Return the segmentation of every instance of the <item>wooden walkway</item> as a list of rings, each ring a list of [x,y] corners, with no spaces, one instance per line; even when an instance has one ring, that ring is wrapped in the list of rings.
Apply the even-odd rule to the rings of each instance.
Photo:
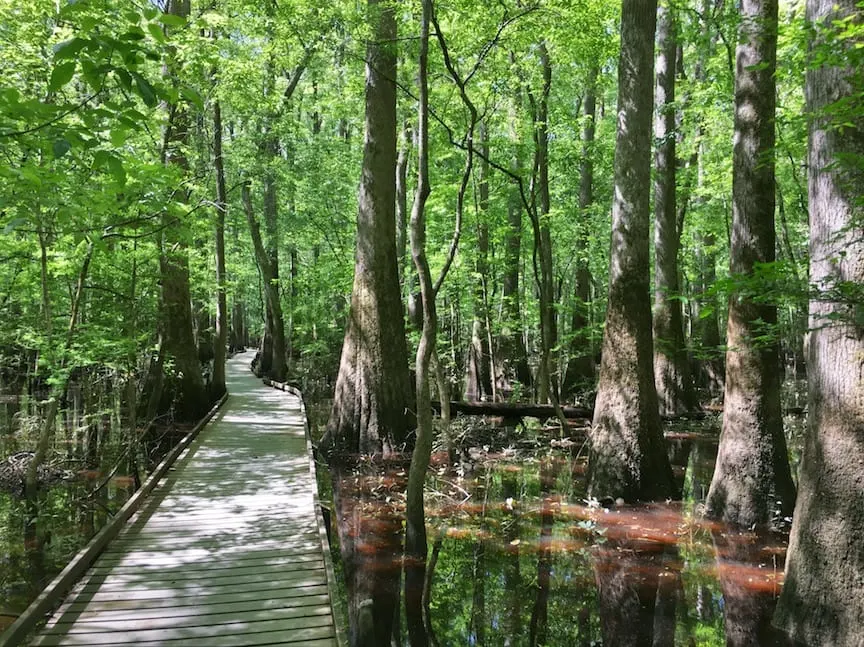
[[[38,635],[32,645],[137,645],[177,647],[213,647],[279,645],[298,647],[336,646],[337,642],[328,588],[327,569],[314,507],[314,487],[307,451],[304,414],[298,397],[266,387],[248,371],[252,355],[246,352],[228,361],[229,398],[128,525],[107,548]]]

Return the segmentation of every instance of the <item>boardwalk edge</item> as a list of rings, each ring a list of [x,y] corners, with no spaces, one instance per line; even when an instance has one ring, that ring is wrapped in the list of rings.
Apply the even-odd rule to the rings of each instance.
[[[226,392],[206,415],[169,453],[144,482],[141,486],[114,516],[72,559],[67,565],[43,590],[39,595],[0,636],[0,647],[15,647],[21,644],[36,627],[86,572],[106,547],[118,534],[132,515],[137,511],[150,493],[205,426],[224,404],[230,395]]]
[[[324,520],[318,495],[317,471],[313,451],[310,426],[304,398],[301,390],[292,384],[276,382],[267,378],[261,378],[264,384],[278,390],[289,393],[299,398],[304,420],[306,447],[310,472],[315,487],[313,491],[313,504],[321,543],[328,586],[331,610],[338,647],[348,647],[348,642],[344,627],[338,621],[337,609],[334,600],[333,591],[338,590],[339,584],[336,579]]]

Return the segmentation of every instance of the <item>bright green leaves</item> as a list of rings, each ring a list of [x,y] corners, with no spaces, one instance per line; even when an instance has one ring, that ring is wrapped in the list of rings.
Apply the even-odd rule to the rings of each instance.
[[[76,61],[62,61],[55,66],[51,75],[48,86],[49,91],[55,92],[70,82],[75,72],[76,66]]]
[[[156,92],[153,86],[140,74],[136,72],[130,72],[130,74],[135,83],[135,89],[137,93],[148,107],[153,108],[157,103]]]
[[[53,144],[52,148],[55,159],[58,159],[64,156],[71,148],[71,144],[65,139],[61,138],[56,140]]]
[[[168,26],[175,27],[181,27],[186,25],[186,19],[180,16],[164,13],[158,16],[158,21],[163,24]]]
[[[75,37],[56,44],[52,49],[53,49],[55,61],[67,59],[74,57],[88,44],[87,40],[77,37]]]
[[[160,43],[164,43],[167,41],[164,30],[159,24],[151,22],[147,24],[148,31],[155,40]]]
[[[127,178],[126,172],[122,160],[112,152],[105,150],[98,150],[94,156],[93,161],[93,169],[105,169],[121,187],[126,184]]]

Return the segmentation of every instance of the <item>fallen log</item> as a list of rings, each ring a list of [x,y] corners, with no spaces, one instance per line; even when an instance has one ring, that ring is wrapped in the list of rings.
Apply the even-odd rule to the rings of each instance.
[[[508,419],[518,419],[524,417],[532,417],[542,419],[555,417],[554,407],[549,404],[527,403],[469,401],[451,401],[450,406],[452,413],[465,415],[496,416]],[[711,415],[722,414],[722,407],[716,407],[709,410],[698,410],[672,416],[660,416],[664,422],[669,422],[689,420],[702,420]],[[593,408],[562,406],[564,417],[568,419],[593,419]],[[806,410],[801,407],[789,407],[784,410],[784,415],[791,415],[796,416],[806,415]],[[440,401],[432,401],[432,407],[435,412],[440,414],[441,406]]]
[[[496,402],[466,401],[451,401],[450,407],[453,414],[472,415],[499,416],[504,418],[517,419],[524,417],[531,417],[543,419],[555,417],[554,407],[550,404],[528,403]],[[566,419],[593,419],[593,408],[565,406],[560,407]],[[663,421],[688,420],[697,420],[704,419],[708,414],[703,411],[695,411],[673,416],[664,416]],[[432,401],[432,408],[436,413],[440,413],[441,406],[439,401]]]
[[[524,417],[549,418],[556,416],[553,406],[549,404],[503,402],[460,401],[452,401],[450,405],[451,411],[456,414],[473,415],[500,416],[506,418],[520,418]],[[563,406],[562,410],[566,418],[593,418],[593,410],[587,408]],[[439,401],[432,401],[432,408],[438,414],[441,410],[441,405]]]

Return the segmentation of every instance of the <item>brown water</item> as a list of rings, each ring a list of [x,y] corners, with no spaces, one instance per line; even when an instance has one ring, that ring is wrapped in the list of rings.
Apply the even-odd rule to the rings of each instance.
[[[9,492],[0,490],[0,632],[11,623],[123,505],[135,491],[134,478],[119,469],[126,464],[120,441],[124,436],[117,432],[110,442],[105,444],[96,458],[97,466],[91,469],[81,469],[86,462],[71,449],[65,455],[53,454],[50,461],[69,472],[69,479],[41,490],[35,503],[28,502]],[[169,431],[155,431],[143,443],[141,461],[149,469],[159,462],[185,432],[185,427]],[[0,458],[20,449],[11,434],[0,437]]]
[[[739,645],[782,645],[769,626],[782,581],[787,535],[784,531],[764,536],[736,533],[702,519],[701,508],[710,482],[717,450],[719,420],[712,418],[705,421],[681,423],[667,428],[667,445],[685,500],[645,506],[604,505],[585,499],[586,454],[578,431],[562,443],[556,429],[486,429],[473,420],[462,431],[459,461],[451,466],[442,452],[434,457],[425,493],[432,572],[429,606],[434,640],[440,645],[725,645],[727,634]],[[380,507],[399,514],[403,472],[395,472],[377,483]],[[373,491],[365,504],[366,515],[384,517],[369,506],[377,499]],[[788,420],[794,447],[802,422]],[[376,539],[367,536],[364,550],[375,550]],[[798,454],[793,450],[793,472]]]

